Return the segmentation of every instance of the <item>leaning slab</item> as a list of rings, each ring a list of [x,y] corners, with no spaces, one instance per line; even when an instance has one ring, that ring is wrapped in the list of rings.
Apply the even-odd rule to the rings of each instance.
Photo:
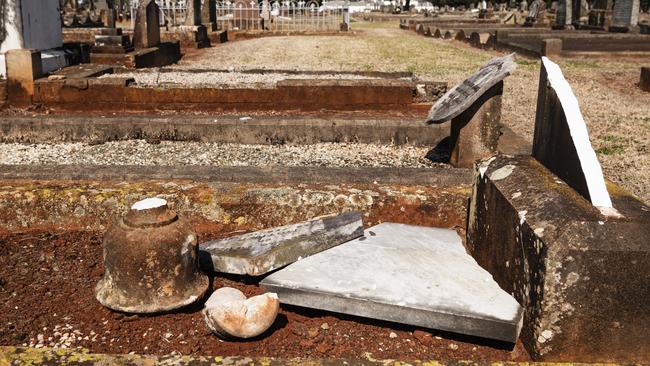
[[[355,211],[336,215],[318,218],[296,224],[263,230],[224,239],[204,243],[199,246],[201,265],[204,270],[234,274],[245,274],[255,276],[259,276],[303,258],[357,238],[363,235],[362,213]]]
[[[520,330],[523,311],[517,302],[497,285],[490,274],[481,268],[471,256],[467,254],[457,233],[452,230],[391,223],[383,223],[366,230],[365,236],[297,262],[269,276],[260,283],[264,289],[278,294],[281,303],[289,304],[437,329],[511,342],[515,342]]]
[[[451,119],[459,115],[467,109],[487,91],[501,81],[516,69],[516,64],[514,61],[514,53],[500,58],[495,58],[491,60],[475,73],[460,84],[451,89],[432,106],[427,119],[427,124],[442,123]]]
[[[614,213],[612,203],[606,187],[602,170],[590,141],[588,131],[576,98],[570,86],[564,77],[559,66],[543,56],[542,61],[533,146],[533,156],[547,168],[588,200],[595,206],[606,212]]]

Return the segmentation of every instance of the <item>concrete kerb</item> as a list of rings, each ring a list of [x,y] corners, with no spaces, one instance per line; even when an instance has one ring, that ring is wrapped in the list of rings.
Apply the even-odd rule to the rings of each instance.
[[[305,365],[318,366],[348,365],[387,366],[454,366],[460,363],[456,360],[415,360],[407,361],[374,359],[369,353],[360,359],[286,359],[269,357],[215,356],[198,356],[168,355],[164,356],[142,355],[127,355],[93,354],[86,351],[42,348],[41,349],[16,347],[0,347],[0,364],[29,364],[36,365],[55,364],[65,366],[82,364],[92,366],[106,365],[137,366],[151,365],[188,366],[238,365],[257,366],[301,366]],[[516,362],[506,361],[509,366],[590,366],[584,363],[567,364]],[[470,364],[476,366],[487,366],[494,365],[494,362],[460,362],[464,364]]]
[[[243,120],[239,117],[220,116],[216,119],[212,117],[145,117],[141,116],[107,117],[63,117],[45,116],[43,117],[22,117],[0,118],[0,130],[4,132],[0,137],[0,142],[43,143],[72,142],[98,143],[134,139],[180,141],[192,141],[249,144],[309,144],[325,142],[343,142],[427,146],[434,146],[449,134],[448,124],[425,126],[420,119],[359,119],[296,117],[254,117]]]

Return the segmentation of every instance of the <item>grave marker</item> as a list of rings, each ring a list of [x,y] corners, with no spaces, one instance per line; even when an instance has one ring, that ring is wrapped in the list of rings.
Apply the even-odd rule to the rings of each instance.
[[[612,28],[618,28],[626,31],[637,26],[640,7],[640,0],[617,0],[614,4],[612,24]]]
[[[580,194],[605,213],[614,213],[611,200],[606,187],[601,167],[590,141],[586,125],[580,111],[578,102],[570,86],[564,77],[559,66],[543,56],[542,61],[533,146],[533,157],[536,159]]]
[[[440,123],[451,120],[451,145],[453,149],[451,153],[450,163],[457,167],[472,167],[475,161],[492,156],[496,153],[498,140],[500,133],[501,97],[503,90],[503,79],[516,69],[516,65],[513,54],[507,56],[493,59],[463,82],[450,90],[436,102],[429,113],[427,120],[427,124]]]
[[[136,15],[134,34],[134,45],[137,49],[154,47],[160,43],[160,9],[154,0],[145,0],[139,3]]]

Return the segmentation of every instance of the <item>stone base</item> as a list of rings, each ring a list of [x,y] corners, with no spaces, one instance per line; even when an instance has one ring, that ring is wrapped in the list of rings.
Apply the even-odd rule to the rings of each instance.
[[[540,360],[594,362],[647,362],[650,358],[650,308],[647,304],[650,300],[650,207],[611,183],[608,188],[614,205],[623,218],[605,217],[585,199],[530,156],[510,157],[500,156],[479,167],[475,177],[475,186],[469,214],[467,246],[481,266],[488,270],[503,289],[514,295],[525,310],[521,339],[533,358]]]
[[[123,54],[117,53],[91,53],[91,63],[107,65],[118,65],[133,69],[151,67],[160,67],[169,65],[178,61],[181,57],[180,50],[180,42],[173,42],[161,43],[159,46],[135,51]]]
[[[203,24],[198,26],[180,26],[161,32],[161,41],[166,42],[179,42],[182,48],[201,48],[210,47],[210,40],[207,29]]]

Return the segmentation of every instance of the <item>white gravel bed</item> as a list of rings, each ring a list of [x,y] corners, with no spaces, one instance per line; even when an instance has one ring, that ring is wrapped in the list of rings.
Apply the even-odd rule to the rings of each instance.
[[[359,80],[368,79],[379,79],[376,77],[371,77],[353,74],[300,74],[278,73],[244,73],[235,71],[229,72],[223,72],[207,71],[203,72],[173,71],[167,71],[161,72],[155,69],[151,70],[103,75],[101,78],[122,78],[126,77],[130,78],[134,78],[138,86],[147,87],[158,86],[168,84],[177,84],[186,87],[198,87],[202,86],[221,87],[230,87],[234,86],[246,88],[274,88],[278,81],[292,79],[313,79],[328,80],[351,79]]]
[[[37,144],[0,144],[0,164],[11,165],[55,164],[62,165],[134,165],[157,166],[194,165],[232,166],[315,166],[338,167],[429,167],[438,165],[425,158],[429,148],[425,147],[337,143],[323,143],[311,145],[250,145],[194,142],[179,142],[163,141],[158,144],[150,144],[143,140],[130,140],[93,145],[82,143]]]

